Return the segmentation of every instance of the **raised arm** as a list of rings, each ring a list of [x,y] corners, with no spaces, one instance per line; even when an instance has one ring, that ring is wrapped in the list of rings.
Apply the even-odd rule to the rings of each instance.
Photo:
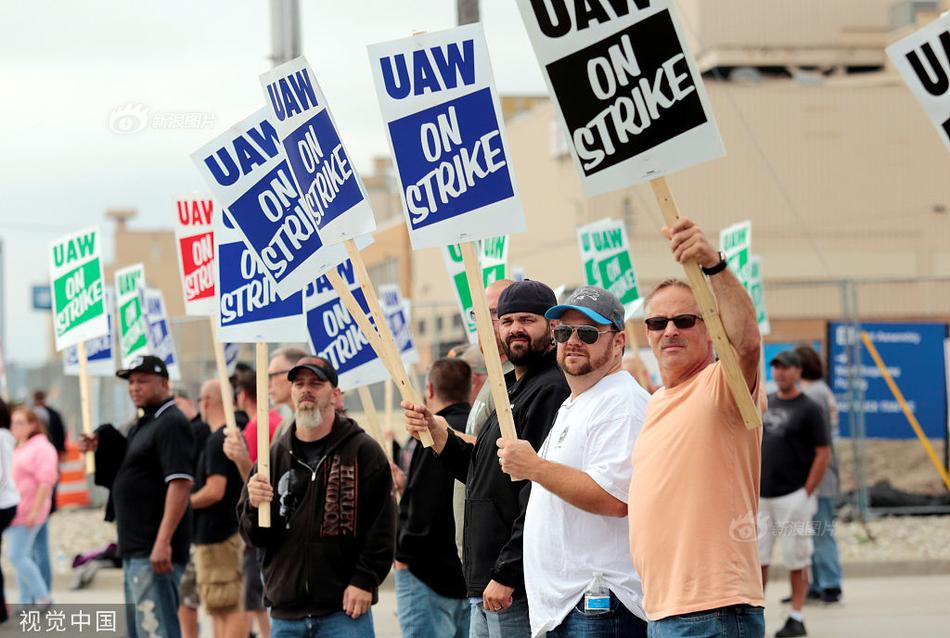
[[[737,353],[742,371],[750,390],[755,388],[757,382],[761,352],[761,338],[751,297],[732,272],[727,268],[709,277],[710,285],[717,302],[719,312],[727,337]],[[720,262],[720,254],[711,245],[700,227],[688,218],[680,218],[673,227],[664,227],[663,232],[670,240],[674,258],[681,263],[694,261],[702,267],[711,268]]]

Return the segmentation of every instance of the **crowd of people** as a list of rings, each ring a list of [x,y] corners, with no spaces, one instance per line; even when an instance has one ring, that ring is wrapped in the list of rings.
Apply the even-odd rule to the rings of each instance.
[[[407,443],[378,442],[345,412],[337,374],[330,362],[296,347],[273,351],[269,367],[269,397],[258,397],[255,370],[240,364],[228,389],[211,379],[202,384],[196,405],[184,390],[171,388],[163,361],[144,355],[116,374],[127,383],[139,417],[127,427],[101,426],[79,446],[96,454],[96,483],[110,489],[106,517],[116,522],[131,636],[198,636],[198,607],[208,612],[215,637],[374,636],[372,610],[381,584],[393,571],[398,619],[403,637],[498,638],[584,636],[764,636],[764,588],[774,542],[779,540],[791,583],[789,618],[775,636],[805,636],[803,605],[808,597],[836,603],[842,592],[834,535],[834,397],[821,380],[821,361],[810,347],[781,353],[770,362],[777,391],[766,397],[761,340],[751,299],[698,226],[685,218],[666,231],[675,260],[699,262],[706,274],[745,383],[764,417],[763,429],[745,428],[693,293],[681,280],[662,281],[645,299],[646,336],[659,365],[660,388],[643,388],[628,370],[624,307],[610,291],[581,286],[560,305],[550,287],[538,281],[498,281],[485,290],[518,439],[503,439],[479,346],[459,346],[428,368],[423,403],[402,402]],[[50,509],[57,457],[54,436],[47,440],[39,408],[15,407],[0,435],[3,468],[10,468],[0,491],[0,516],[23,602],[50,603],[50,587],[34,554]],[[257,401],[268,400],[269,452],[257,448]],[[232,392],[238,409],[235,428],[226,423],[223,392]],[[269,453],[269,478],[257,472],[258,454]],[[259,509],[270,507],[271,526],[259,525]],[[418,441],[425,431],[433,437],[430,449]]]

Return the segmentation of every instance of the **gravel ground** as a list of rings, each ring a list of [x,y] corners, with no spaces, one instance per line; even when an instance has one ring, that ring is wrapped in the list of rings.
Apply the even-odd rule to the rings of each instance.
[[[919,517],[888,517],[870,521],[867,531],[859,522],[838,522],[836,526],[836,537],[842,562],[873,562],[915,560],[950,560],[950,516],[923,516]],[[873,540],[868,536],[869,529]]]

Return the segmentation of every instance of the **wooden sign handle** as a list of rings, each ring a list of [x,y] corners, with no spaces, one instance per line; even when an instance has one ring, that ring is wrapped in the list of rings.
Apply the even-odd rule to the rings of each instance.
[[[85,341],[80,341],[77,345],[77,351],[79,367],[79,381],[80,389],[82,429],[84,434],[89,435],[93,435],[92,424],[92,418],[90,390],[90,380],[88,368],[88,359]],[[85,468],[87,475],[91,475],[95,473],[95,457],[94,452],[89,451],[84,454],[85,460]]]
[[[648,370],[639,353],[639,342],[635,323],[631,320],[625,321],[625,332],[627,344],[631,351],[633,360],[634,377],[641,386],[649,392],[652,385],[652,380]]]
[[[399,350],[389,324],[383,311],[373,284],[368,274],[365,264],[354,240],[345,240],[344,245],[366,299],[370,312],[374,318],[377,330],[380,336],[383,347],[389,351],[389,358],[398,369],[399,374],[392,377],[399,388],[401,396],[417,404],[422,404],[421,394],[417,392],[405,370]]]
[[[518,438],[514,423],[495,335],[486,299],[481,268],[476,255],[477,242],[465,242],[460,245],[475,315],[478,336],[488,373],[487,379],[498,417],[502,438],[514,440]]]
[[[380,336],[351,292],[349,287],[339,274],[336,268],[331,268],[326,274],[328,280],[353,318],[375,352],[399,387],[402,399],[418,405],[422,404],[421,398],[408,382],[401,358],[395,361],[391,359],[390,350],[384,347]],[[425,447],[430,447],[434,444],[431,435],[427,430],[420,435],[420,440]],[[403,383],[399,383],[399,376],[403,377]]]
[[[212,334],[212,343],[214,351],[223,407],[225,414],[225,423],[228,432],[237,431],[233,401],[233,393],[230,383],[224,349],[224,345],[218,337],[218,333],[215,316],[209,316],[209,320]]]
[[[266,342],[256,342],[255,347],[256,379],[257,411],[257,448],[258,452],[257,465],[257,473],[269,482],[270,478],[270,449],[268,381],[268,347]],[[258,508],[258,527],[263,528],[271,528],[271,502],[264,502]]]
[[[363,409],[368,431],[371,436],[377,441],[382,448],[388,460],[392,462],[392,445],[388,444],[382,433],[379,416],[369,388],[368,386],[359,386],[357,390]]]
[[[697,262],[686,262],[683,266],[687,279],[699,306],[706,326],[712,337],[715,349],[722,363],[729,388],[745,426],[750,430],[761,426],[761,416],[756,407],[739,364],[738,358],[727,336],[719,314],[716,300]],[[678,209],[665,178],[661,177],[649,181],[668,226],[672,226],[680,217]]]

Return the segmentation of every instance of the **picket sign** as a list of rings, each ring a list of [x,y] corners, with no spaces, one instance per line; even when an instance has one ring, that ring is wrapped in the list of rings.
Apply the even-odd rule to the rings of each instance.
[[[896,69],[907,84],[911,92],[922,106],[944,145],[950,151],[950,12],[945,12],[935,20],[914,33],[887,47],[886,51]]]
[[[215,277],[214,268],[215,252],[213,228],[214,200],[209,197],[193,197],[178,200],[175,233],[179,271],[181,276],[186,315],[209,315],[215,312]]]
[[[454,289],[460,312],[460,316],[469,342],[474,345],[478,340],[472,307],[471,292],[468,286],[460,249],[457,244],[450,244],[442,247],[443,259]],[[495,282],[507,278],[509,236],[501,236],[479,240],[478,253],[483,275],[483,282],[486,287]]]
[[[558,0],[516,0],[561,122],[568,134],[569,147],[586,194],[592,197],[649,180],[667,224],[672,225],[680,216],[664,176],[726,154],[699,70],[687,47],[672,0],[632,0],[625,2],[596,2],[597,10],[586,10],[584,4]],[[761,420],[719,317],[715,299],[697,263],[691,262],[683,265],[728,379],[730,389],[746,427],[760,427]]]
[[[75,345],[78,356],[82,425],[84,434],[92,434],[92,422],[86,340],[108,334],[109,329],[103,273],[101,263],[101,235],[97,226],[76,232],[50,243],[50,272],[55,338],[57,351]],[[85,465],[88,475],[95,472],[94,456],[91,451],[85,454]]]
[[[331,245],[372,233],[376,225],[366,189],[345,148],[316,75],[305,58],[301,56],[261,74],[260,81],[267,107],[268,118],[272,122],[284,151],[293,178],[300,194],[300,201],[314,221],[321,243]]]
[[[256,381],[256,391],[259,399],[257,403],[257,445],[259,451],[266,451],[270,449],[268,401],[263,398],[268,396],[268,351],[267,344],[263,342],[256,342],[255,347]],[[257,473],[266,480],[270,482],[270,453],[259,453],[257,463]],[[271,524],[271,510],[270,503],[266,502],[264,507],[258,507],[258,525],[262,528],[269,528]]]
[[[116,310],[118,317],[117,321],[120,363],[123,368],[128,367],[137,356],[147,354],[149,349],[148,328],[144,304],[145,277],[144,264],[138,263],[115,271]]]
[[[715,349],[722,363],[728,385],[744,423],[748,429],[753,429],[761,426],[761,416],[755,405],[735,352],[726,334],[718,309],[717,303],[707,280],[702,272],[698,263],[691,261],[683,264],[683,268],[702,314],[705,325],[713,340]],[[665,178],[661,177],[650,181],[651,187],[663,213],[667,226],[673,226],[679,218],[679,211]]]
[[[108,332],[101,336],[86,340],[87,369],[90,376],[98,376],[113,377],[116,371],[114,360],[114,345],[115,341],[114,328],[114,318],[115,306],[114,291],[112,287],[107,286],[104,293],[108,328]],[[67,376],[79,376],[79,367],[77,345],[66,348],[63,352],[63,373]]]
[[[518,438],[515,426],[494,330],[489,312],[483,284],[481,268],[476,255],[477,242],[465,242],[460,245],[472,298],[476,321],[478,335],[488,374],[487,380],[497,413],[502,438],[513,440]]]
[[[510,155],[503,131],[503,119],[493,80],[487,46],[481,25],[476,23],[432,34],[414,33],[411,38],[369,45],[368,50],[378,99],[386,127],[412,249],[460,244],[479,335],[487,363],[490,385],[504,438],[517,438],[484,290],[483,274],[477,256],[477,240],[525,230],[524,213],[510,167]]]
[[[357,390],[364,412],[364,417],[370,434],[382,448],[388,460],[393,462],[392,451],[392,446],[388,444],[381,427],[378,413],[368,386],[359,386]]]

